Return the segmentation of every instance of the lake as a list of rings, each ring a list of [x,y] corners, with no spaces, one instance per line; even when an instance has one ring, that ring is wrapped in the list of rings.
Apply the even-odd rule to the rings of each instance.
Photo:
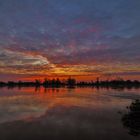
[[[62,139],[69,140],[121,140],[125,139],[130,140],[135,140],[140,139],[140,118],[136,118],[135,124],[131,123],[135,120],[135,118],[131,120],[131,117],[123,117],[126,115],[132,114],[129,109],[129,107],[136,99],[140,99],[140,89],[117,89],[95,88],[42,88],[44,87],[36,88],[32,87],[24,88],[8,88],[4,87],[0,89],[0,140],[24,140],[28,139],[33,140],[53,140],[57,139],[64,140]]]

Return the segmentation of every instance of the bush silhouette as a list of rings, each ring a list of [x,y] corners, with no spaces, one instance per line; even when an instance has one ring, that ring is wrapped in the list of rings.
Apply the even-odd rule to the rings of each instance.
[[[125,127],[129,129],[129,134],[134,136],[138,136],[140,133],[140,100],[136,100],[133,102],[132,103],[129,107],[126,108],[129,110],[127,114],[126,114],[122,117],[122,121],[124,126]]]

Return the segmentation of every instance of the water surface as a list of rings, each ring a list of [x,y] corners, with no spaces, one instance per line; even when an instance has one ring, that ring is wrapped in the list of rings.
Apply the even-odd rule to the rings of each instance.
[[[108,89],[86,88],[45,88],[37,88],[30,87],[26,88],[0,88],[0,140],[23,140],[28,139],[35,140],[46,139],[50,140],[57,139],[84,140],[90,139],[99,140],[119,140],[124,139],[131,140],[140,139],[139,134],[136,136],[130,133],[131,129],[124,126],[122,121],[122,117],[128,112],[127,106],[130,106],[133,101],[140,98],[140,89]],[[139,124],[138,127],[139,130]]]

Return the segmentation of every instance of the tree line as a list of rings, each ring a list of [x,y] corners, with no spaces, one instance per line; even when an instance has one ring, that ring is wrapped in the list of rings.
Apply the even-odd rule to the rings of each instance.
[[[37,87],[41,86],[48,87],[65,87],[63,86],[72,87],[77,87],[75,86],[82,87],[86,87],[90,86],[93,87],[91,86],[100,87],[115,87],[113,88],[118,87],[129,87],[127,88],[135,87],[139,88],[140,86],[140,81],[136,80],[132,81],[133,80],[125,80],[121,79],[113,80],[99,80],[99,79],[98,77],[96,81],[92,81],[88,82],[84,81],[77,82],[75,78],[73,78],[69,77],[68,79],[64,80],[60,80],[59,78],[53,79],[48,79],[46,78],[42,81],[38,79],[34,80],[36,81],[30,82],[20,81],[16,82],[12,81],[4,82],[1,81],[0,83],[0,87],[6,86],[13,87],[17,86],[26,87],[32,87],[30,86]]]

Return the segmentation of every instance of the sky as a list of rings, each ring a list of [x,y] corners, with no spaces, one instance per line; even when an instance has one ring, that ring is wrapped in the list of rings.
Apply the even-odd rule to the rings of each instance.
[[[0,80],[17,80],[21,79],[26,80],[31,80],[35,78],[56,77],[64,78],[69,76],[73,76],[80,80],[89,80],[96,79],[96,77],[105,78],[107,79],[121,77],[125,79],[135,79],[140,80],[140,25],[140,0],[0,0]]]

